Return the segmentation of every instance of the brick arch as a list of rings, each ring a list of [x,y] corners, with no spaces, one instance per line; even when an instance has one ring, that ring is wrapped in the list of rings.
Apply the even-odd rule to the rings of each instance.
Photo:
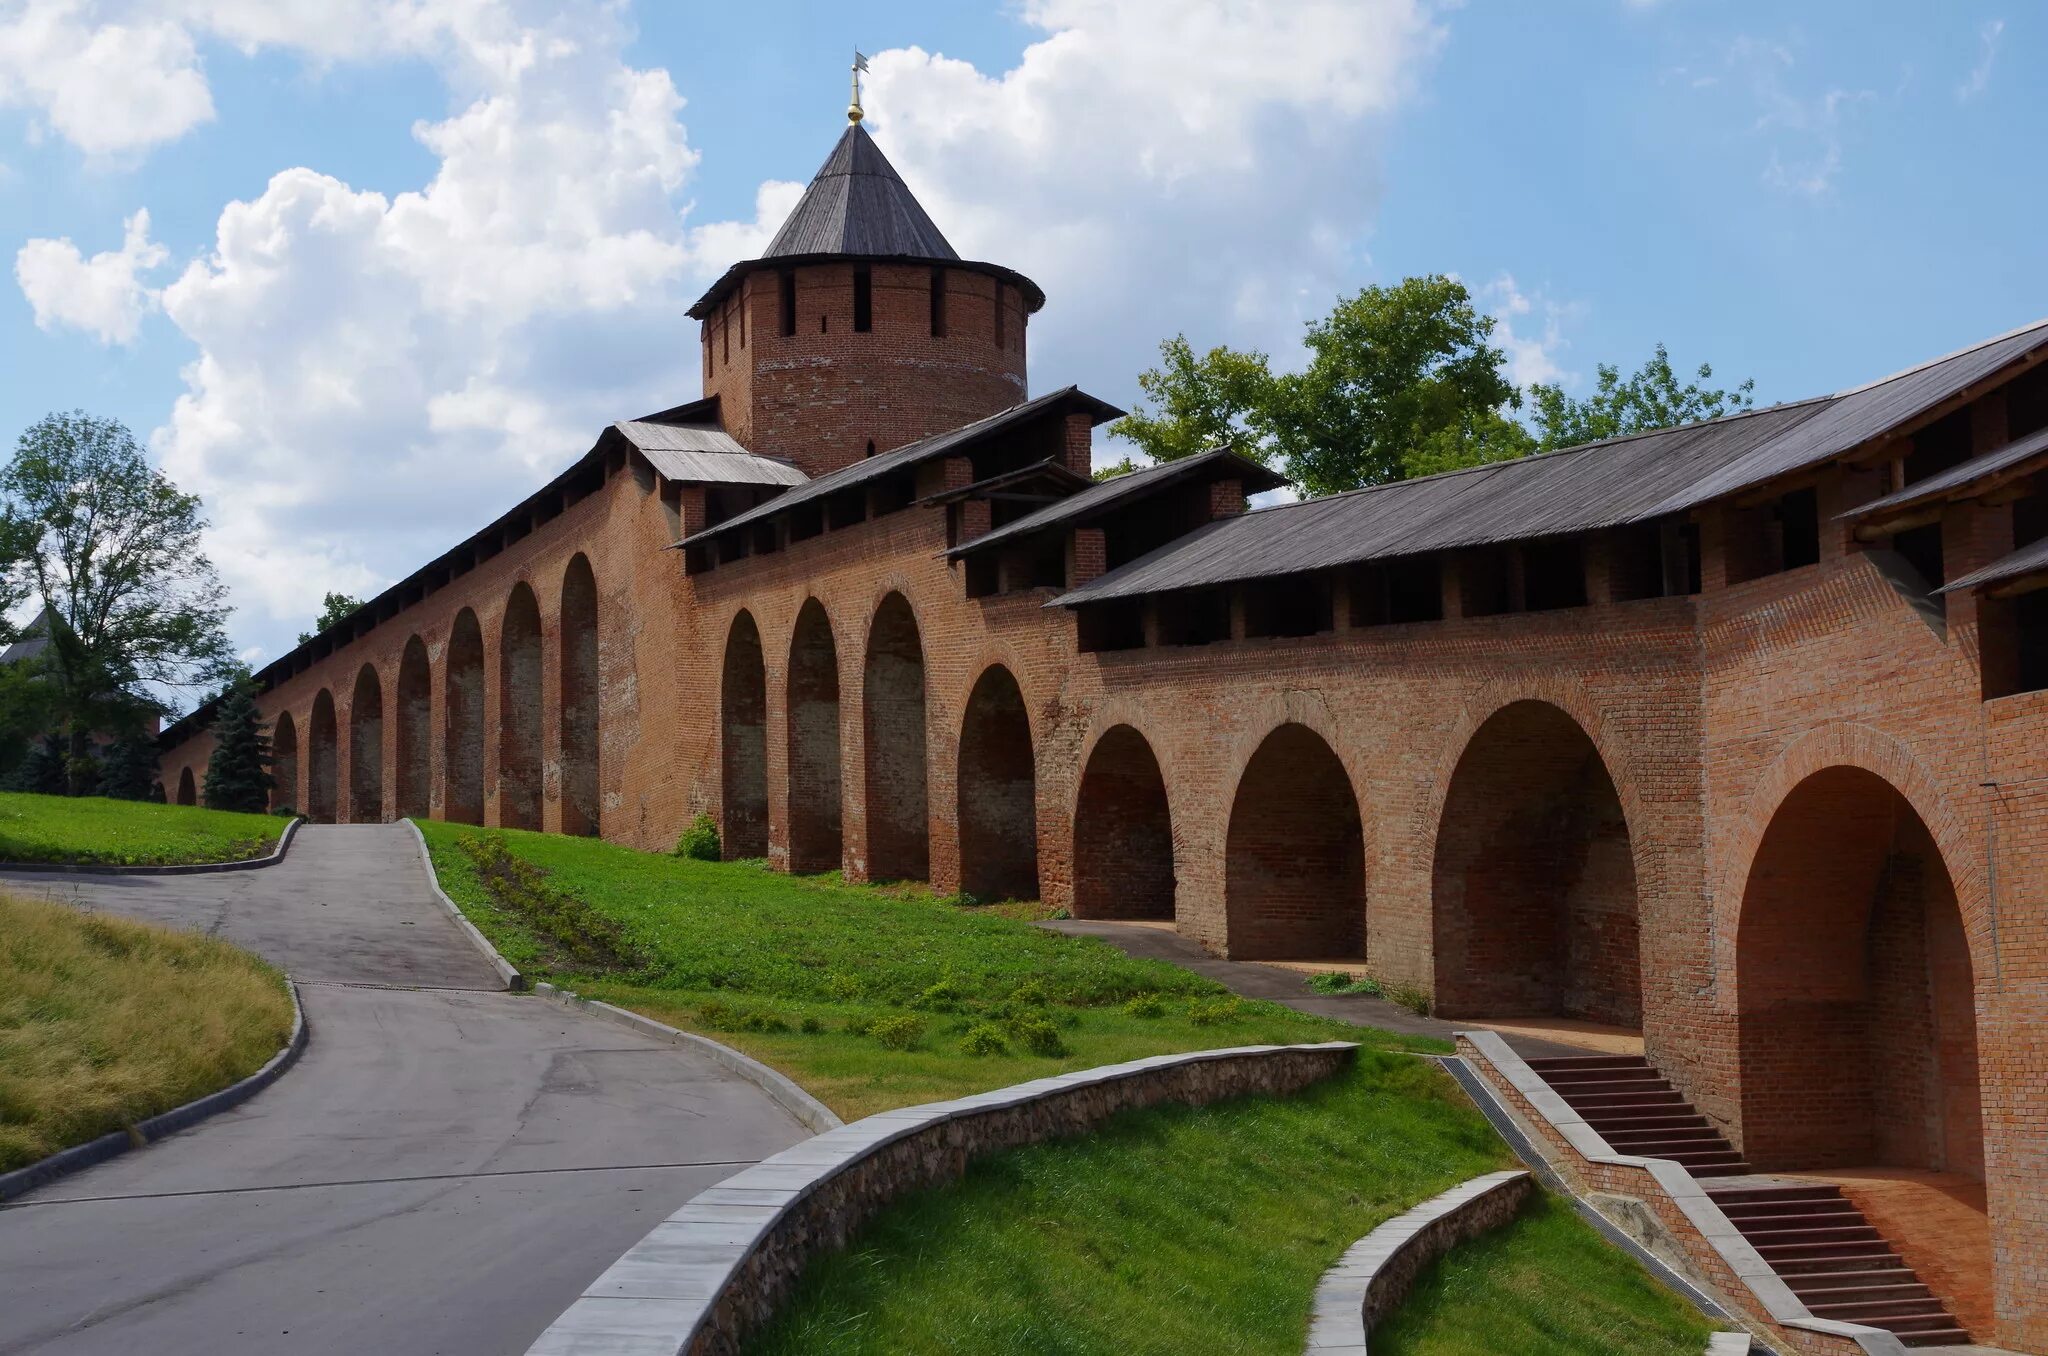
[[[867,841],[867,869],[871,879],[928,879],[930,866],[928,729],[923,629],[906,593],[891,588],[870,609],[862,663],[863,800]]]
[[[559,720],[562,832],[572,834],[597,835],[600,824],[600,720],[601,690],[597,583],[588,556],[579,551],[564,569],[559,602]]]
[[[273,781],[270,802],[271,809],[298,809],[299,749],[296,723],[291,711],[281,711],[272,729],[272,761]]]
[[[484,645],[480,622],[474,610],[464,606],[455,617],[445,651],[444,687],[443,814],[447,821],[482,825],[485,805],[485,686]]]
[[[1664,872],[1661,853],[1641,827],[1652,821],[1639,788],[1633,749],[1612,726],[1604,710],[1588,697],[1580,685],[1558,679],[1492,679],[1466,701],[1460,720],[1446,738],[1429,793],[1420,808],[1412,832],[1415,841],[1427,844],[1432,857],[1457,766],[1480,728],[1505,707],[1532,700],[1558,708],[1587,735],[1613,783],[1627,827],[1639,895],[1649,898],[1660,886]]]
[[[1634,843],[1611,771],[1590,734],[1574,716],[1548,701],[1519,698],[1495,709],[1468,737],[1445,786],[1432,848],[1431,884],[1434,991],[1438,1011],[1455,1016],[1558,1016],[1638,1028],[1642,1020],[1639,899]]]
[[[308,737],[308,786],[306,812],[309,819],[316,823],[336,823],[339,806],[339,740],[334,700],[330,690],[323,688],[317,694],[312,705]]]
[[[503,827],[536,830],[541,829],[542,735],[544,720],[542,625],[537,596],[531,584],[522,578],[511,587],[499,632],[499,715],[498,824]]]
[[[188,765],[181,770],[176,792],[175,803],[182,806],[196,806],[198,802],[196,782],[192,768]]]
[[[1229,806],[1224,856],[1225,950],[1232,959],[1359,959],[1366,953],[1366,850],[1363,815],[1354,779],[1329,736],[1332,723],[1322,711],[1321,728],[1293,718],[1269,728],[1240,763]],[[1316,720],[1320,704],[1295,704],[1302,714]]]
[[[799,872],[831,870],[840,867],[843,852],[841,700],[838,649],[831,617],[815,596],[805,599],[792,628],[785,684],[789,870]]]
[[[1029,703],[1013,670],[999,662],[982,667],[963,705],[956,759],[956,804],[960,890],[981,899],[1034,898],[1038,895],[1036,745],[1031,723]]]
[[[1871,1164],[1984,1175],[1983,1118],[1977,1048],[1976,968],[1951,865],[1932,826],[1904,789],[1878,771],[1843,760],[1805,773],[1772,805],[1743,879],[1733,945],[1740,1130],[1744,1154],[1761,1170],[1820,1169]]]
[[[400,817],[426,817],[431,810],[431,686],[430,663],[425,643],[416,633],[408,638],[400,660],[394,698],[396,814]]]
[[[738,609],[728,626],[721,669],[719,726],[722,852],[727,860],[766,857],[768,849],[768,805],[765,658],[758,624],[749,609]]]
[[[1858,768],[1882,778],[1898,792],[1928,830],[1950,875],[1969,946],[1974,974],[1987,976],[1999,973],[1993,946],[1990,901],[1984,870],[1961,819],[1937,781],[1906,745],[1884,732],[1857,722],[1835,722],[1795,739],[1775,759],[1746,799],[1749,808],[1722,849],[1713,897],[1717,1008],[1729,1014],[1736,1010],[1737,943],[1743,895],[1761,843],[1777,811],[1793,789],[1815,773],[1837,766]]]
[[[349,780],[348,821],[352,823],[375,823],[383,821],[383,742],[384,708],[382,682],[374,665],[365,663],[358,671],[351,694],[349,724],[350,769]]]
[[[1095,734],[1081,763],[1072,818],[1073,912],[1076,918],[1175,920],[1177,877],[1173,823],[1167,780],[1153,745],[1137,727],[1121,721]]]

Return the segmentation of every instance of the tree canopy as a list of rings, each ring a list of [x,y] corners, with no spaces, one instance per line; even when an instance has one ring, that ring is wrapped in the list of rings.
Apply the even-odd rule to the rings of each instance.
[[[11,601],[40,598],[49,641],[35,661],[76,765],[86,761],[92,734],[133,734],[161,705],[164,690],[192,689],[219,679],[230,664],[224,589],[200,545],[205,524],[198,497],[183,493],[147,462],[131,434],[121,423],[76,412],[46,416],[21,434],[13,458],[0,474],[0,576]]]
[[[330,591],[325,594],[321,610],[315,623],[313,630],[299,633],[297,643],[304,645],[326,629],[342,620],[362,606],[362,601],[346,594]]]
[[[1219,347],[1200,354],[1183,334],[1161,343],[1161,364],[1138,377],[1144,401],[1109,428],[1154,461],[1175,460],[1228,442],[1242,453],[1283,470],[1307,495],[1327,494],[1736,412],[1752,405],[1753,381],[1726,391],[1709,385],[1713,370],[1703,363],[1692,382],[1680,383],[1663,344],[1642,368],[1624,378],[1616,366],[1600,365],[1595,391],[1580,399],[1554,384],[1528,388],[1529,422],[1520,417],[1526,395],[1505,376],[1505,353],[1491,343],[1495,320],[1478,309],[1462,282],[1434,274],[1363,289],[1306,327],[1304,362],[1297,371],[1275,372],[1267,354]],[[1135,468],[1129,457],[1109,472]]]

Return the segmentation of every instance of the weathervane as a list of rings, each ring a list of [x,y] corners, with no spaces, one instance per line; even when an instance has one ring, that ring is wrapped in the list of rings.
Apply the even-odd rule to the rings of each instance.
[[[867,58],[856,49],[853,56],[851,80],[851,97],[847,112],[849,123],[856,125],[862,121],[864,114],[861,103],[860,75],[868,69]]]

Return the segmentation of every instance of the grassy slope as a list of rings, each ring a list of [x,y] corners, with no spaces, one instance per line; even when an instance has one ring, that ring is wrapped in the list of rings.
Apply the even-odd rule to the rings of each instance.
[[[0,861],[137,865],[226,862],[264,855],[274,846],[287,821],[273,816],[87,797],[74,798],[23,793],[0,793]]]
[[[251,1074],[276,1053],[291,1031],[291,1005],[280,974],[256,958],[217,940],[79,911],[70,907],[0,895],[0,1171],[11,1169],[184,1103]]]
[[[1395,1055],[1366,1055],[1359,1071],[1285,1100],[1246,1099],[1201,1109],[1167,1106],[1121,1115],[1086,1140],[1034,1146],[978,1160],[961,1183],[908,1197],[861,1231],[853,1248],[812,1261],[793,1302],[747,1350],[779,1356],[886,1353],[1300,1353],[1314,1285],[1333,1260],[1378,1223],[1472,1175],[1504,1166],[1506,1150],[1482,1120],[1456,1101],[1438,1070]]]
[[[748,1350],[815,1353],[1300,1351],[1315,1281],[1350,1244],[1380,1222],[1460,1180],[1505,1164],[1507,1150],[1441,1071],[1393,1051],[1444,1049],[1443,1044],[1333,1023],[1266,1003],[1242,1003],[1190,972],[913,892],[846,887],[831,877],[790,878],[751,864],[699,863],[580,839],[422,823],[443,887],[509,959],[526,971],[732,1044],[785,1071],[848,1118],[1075,1069],[1176,1050],[1339,1038],[1365,1043],[1357,1070],[1293,1098],[1131,1112],[1085,1140],[1040,1145],[976,1161],[963,1183],[904,1199],[868,1224],[848,1251],[813,1261],[779,1323]],[[1522,1263],[1528,1276],[1599,1278],[1584,1307],[1557,1297],[1543,1318],[1559,1338],[1543,1351],[1699,1350],[1706,1327],[1567,1211],[1542,1226]],[[548,917],[499,908],[460,842],[478,836],[503,842],[573,905]],[[549,932],[582,909],[600,926],[620,925],[625,972],[579,971]],[[1053,1020],[1068,1054],[1029,1055],[1011,1035],[1004,1055],[969,1056],[959,1048],[966,1028],[1026,1016]],[[890,1049],[854,1028],[888,1016],[916,1018],[925,1030],[910,1050]],[[1644,1345],[1607,1345],[1623,1319]],[[1149,993],[1160,1013],[1135,1016],[1124,1004]],[[923,997],[941,983],[956,995],[935,1012]]]
[[[1697,1356],[1713,1328],[1701,1314],[1655,1281],[1626,1255],[1604,1243],[1563,1203],[1546,1195],[1535,1200],[1512,1225],[1459,1246],[1422,1274],[1405,1302],[1372,1336],[1372,1350],[1394,1356],[1489,1356],[1506,1350],[1526,1356],[1574,1356],[1588,1352],[1624,1352],[1646,1356]]]
[[[1348,1039],[1406,1049],[1446,1049],[1442,1043],[1369,1031],[1262,1003],[1240,1003],[1215,984],[1167,963],[1132,959],[1098,940],[1066,937],[1008,918],[958,908],[920,893],[846,887],[831,877],[791,878],[748,863],[707,863],[633,851],[593,840],[514,832],[493,835],[551,874],[548,881],[619,924],[642,958],[625,973],[601,974],[566,965],[542,929],[494,905],[458,842],[482,831],[439,823],[422,823],[443,887],[502,952],[523,970],[736,1046],[791,1075],[849,1120],[887,1108],[958,1096],[1049,1074],[1168,1052],[1233,1045]],[[1011,1031],[1012,1018],[1038,1014],[1057,1028],[1066,1055],[1033,1055]],[[924,1025],[912,1047],[898,1051],[847,1026],[905,1015]],[[966,1030],[985,1021],[1004,1030],[1004,1054],[971,1056],[959,1049]],[[1124,1005],[1141,993],[1159,996],[1160,1016],[1132,1015]],[[956,996],[927,1002],[926,993],[943,982]]]

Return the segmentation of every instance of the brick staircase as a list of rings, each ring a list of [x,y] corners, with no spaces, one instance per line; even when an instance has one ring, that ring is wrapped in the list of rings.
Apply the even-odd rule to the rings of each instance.
[[[1907,1347],[1966,1344],[1969,1338],[1955,1318],[1837,1186],[1791,1182],[1758,1186],[1746,1161],[1650,1062],[1639,1056],[1584,1056],[1530,1059],[1526,1061],[1618,1153],[1676,1161],[1701,1179],[1742,1179],[1705,1184],[1711,1196],[1757,1251],[1816,1316],[1889,1330]]]
[[[1815,1316],[1889,1330],[1908,1347],[1967,1344],[1970,1339],[1957,1320],[1835,1185],[1798,1183],[1772,1185],[1708,1184],[1709,1195]]]
[[[1617,1153],[1668,1159],[1684,1166],[1699,1178],[1746,1175],[1751,1169],[1720,1132],[1645,1058],[1638,1056],[1587,1056],[1531,1059],[1526,1061]]]

